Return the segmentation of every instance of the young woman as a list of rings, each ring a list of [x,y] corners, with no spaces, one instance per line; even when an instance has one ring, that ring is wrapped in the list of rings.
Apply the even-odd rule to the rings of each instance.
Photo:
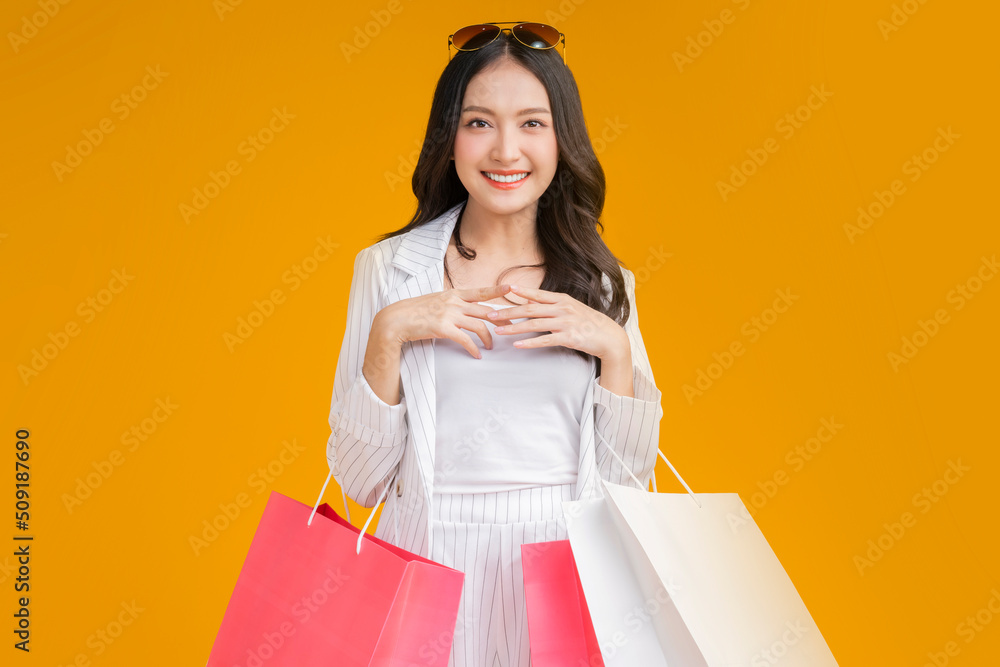
[[[406,226],[357,253],[348,306],[347,326],[335,376],[327,456],[333,475],[351,498],[367,508],[385,502],[375,536],[467,574],[448,664],[454,667],[526,666],[530,664],[520,544],[568,538],[560,502],[601,496],[599,478],[635,487],[632,475],[647,486],[656,461],[662,409],[638,325],[632,272],[622,267],[597,232],[605,197],[605,177],[588,137],[577,86],[556,45],[561,33],[548,25],[524,23],[469,26],[451,36],[460,50],[446,67],[436,87],[423,148],[412,180],[418,211]],[[449,650],[430,637],[426,652]]]

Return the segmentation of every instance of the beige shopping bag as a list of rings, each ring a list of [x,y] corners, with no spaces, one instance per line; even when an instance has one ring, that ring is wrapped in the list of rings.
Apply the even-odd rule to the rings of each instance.
[[[604,499],[564,502],[569,537],[606,665],[682,665],[686,667],[836,667],[836,660],[783,566],[736,493],[693,493],[666,458],[661,455],[689,493],[659,493],[603,482]]]

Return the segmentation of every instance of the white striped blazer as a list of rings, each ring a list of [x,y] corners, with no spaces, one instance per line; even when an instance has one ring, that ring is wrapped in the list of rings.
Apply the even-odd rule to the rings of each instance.
[[[376,243],[357,252],[349,297],[346,326],[334,379],[327,458],[331,473],[347,495],[364,507],[375,507],[386,498],[375,536],[422,556],[429,556],[431,543],[430,511],[435,469],[435,404],[434,338],[404,343],[400,362],[401,384],[399,405],[389,406],[373,392],[361,370],[373,318],[380,309],[399,300],[443,291],[443,261],[462,203],[412,231]],[[633,273],[621,266],[632,313],[624,326],[631,343],[635,397],[620,396],[599,385],[595,370],[580,419],[579,472],[574,494],[575,499],[596,498],[603,494],[597,476],[614,483],[637,486],[606,447],[610,445],[647,489],[657,459],[662,403],[638,326]],[[610,295],[610,281],[604,276],[605,293]],[[595,432],[605,444],[595,448]],[[395,492],[387,492],[391,483]]]

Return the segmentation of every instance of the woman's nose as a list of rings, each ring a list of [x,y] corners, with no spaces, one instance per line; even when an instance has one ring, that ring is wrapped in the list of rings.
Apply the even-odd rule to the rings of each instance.
[[[501,130],[497,135],[497,139],[493,151],[493,157],[497,160],[506,163],[514,162],[520,155],[518,139],[514,131]]]

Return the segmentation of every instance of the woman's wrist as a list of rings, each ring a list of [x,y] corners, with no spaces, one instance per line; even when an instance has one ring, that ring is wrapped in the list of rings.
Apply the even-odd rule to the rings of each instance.
[[[388,306],[377,312],[373,320],[371,330],[369,336],[377,342],[381,349],[386,350],[394,347],[396,353],[400,350],[404,341],[394,327],[391,318],[387,318],[385,312]]]
[[[626,332],[622,329],[622,338],[619,343],[610,349],[607,354],[601,356],[601,373],[599,385],[611,392],[624,397],[633,397],[633,387],[634,383],[631,354],[631,344]]]
[[[631,343],[629,338],[623,327],[612,321],[614,325],[611,329],[617,333],[613,338],[615,342],[602,354],[597,355],[602,361],[602,366],[608,363],[617,365],[626,360],[631,361]]]
[[[397,405],[400,401],[399,390],[401,346],[395,335],[376,314],[372,324],[362,366],[362,372],[375,395],[388,405]]]

